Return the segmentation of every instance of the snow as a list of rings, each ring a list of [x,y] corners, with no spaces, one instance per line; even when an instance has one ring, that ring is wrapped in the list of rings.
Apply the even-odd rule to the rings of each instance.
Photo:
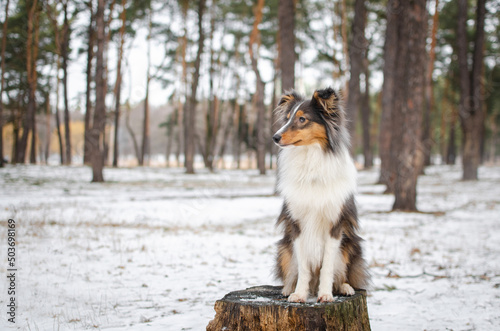
[[[275,175],[259,176],[256,171],[223,171],[213,174],[200,170],[197,175],[185,175],[182,169],[138,168],[105,169],[106,184],[90,184],[91,170],[86,167],[34,166],[11,166],[0,170],[0,249],[0,275],[7,273],[7,219],[15,219],[17,226],[18,305],[15,330],[71,330],[92,329],[115,330],[203,330],[214,315],[213,304],[229,292],[259,285],[278,285],[273,276],[275,245],[281,233],[273,227],[283,200],[274,195]],[[461,182],[460,166],[437,166],[426,169],[426,175],[419,178],[418,195],[419,213],[390,212],[394,197],[383,194],[384,187],[377,184],[377,169],[359,172],[358,202],[366,255],[374,280],[367,300],[372,330],[500,330],[500,178],[500,167],[481,167],[479,182]],[[0,306],[6,307],[8,283],[0,279]],[[0,315],[0,330],[9,326],[5,309]]]

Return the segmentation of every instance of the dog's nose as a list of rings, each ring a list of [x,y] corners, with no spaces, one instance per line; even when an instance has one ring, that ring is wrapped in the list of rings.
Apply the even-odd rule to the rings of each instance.
[[[273,136],[273,140],[275,143],[279,143],[280,139],[281,141],[281,136],[280,134],[276,134]]]

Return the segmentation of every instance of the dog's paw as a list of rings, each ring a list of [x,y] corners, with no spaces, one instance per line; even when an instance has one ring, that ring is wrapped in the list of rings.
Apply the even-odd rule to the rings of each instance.
[[[351,296],[355,294],[355,290],[348,284],[347,283],[343,283],[340,288],[341,295],[342,294],[347,296]]]
[[[328,302],[332,302],[334,299],[332,293],[328,293],[322,294],[320,293],[318,296],[317,302],[324,303]]]
[[[292,292],[292,288],[290,288],[284,287],[282,291],[282,295],[286,297],[288,297]]]
[[[288,298],[288,300],[289,302],[304,303],[307,301],[307,294],[300,294],[295,292],[295,293],[290,294],[290,295]]]

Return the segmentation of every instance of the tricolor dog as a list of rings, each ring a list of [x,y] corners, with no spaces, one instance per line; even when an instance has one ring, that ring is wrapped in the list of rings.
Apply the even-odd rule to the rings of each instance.
[[[284,237],[279,241],[276,268],[277,277],[283,281],[283,295],[288,296],[289,302],[305,302],[309,295],[317,295],[317,302],[333,302],[333,294],[354,295],[354,288],[366,288],[369,282],[367,266],[362,254],[361,239],[358,234],[358,223],[357,212],[354,196],[356,189],[356,170],[349,152],[349,137],[345,124],[345,115],[337,94],[331,87],[323,90],[317,90],[309,100],[292,91],[283,95],[275,111],[281,127],[272,138],[280,148],[278,163],[278,190],[284,198],[283,208],[276,224],[284,226]]]

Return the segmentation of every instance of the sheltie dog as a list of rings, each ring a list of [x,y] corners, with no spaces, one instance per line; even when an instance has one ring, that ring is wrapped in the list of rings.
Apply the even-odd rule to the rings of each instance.
[[[278,191],[284,198],[282,210],[277,222],[284,227],[284,236],[278,243],[278,252],[276,264],[276,276],[284,282],[282,293],[291,302],[306,302],[310,293],[317,296],[317,302],[333,302],[333,293],[350,296],[355,293],[354,288],[366,288],[369,282],[367,266],[362,254],[361,239],[357,234],[358,226],[357,212],[354,196],[356,189],[356,169],[349,153],[349,138],[345,123],[345,115],[336,92],[331,88],[315,91],[310,101],[305,99],[294,91],[283,95],[275,111],[281,127],[273,136],[273,140],[280,148],[278,159]]]

